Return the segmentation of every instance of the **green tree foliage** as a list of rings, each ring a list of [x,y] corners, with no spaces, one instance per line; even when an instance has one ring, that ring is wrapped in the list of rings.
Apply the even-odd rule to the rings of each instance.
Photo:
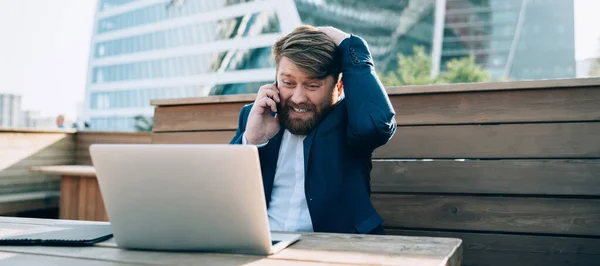
[[[439,74],[438,76],[432,77],[430,76],[432,64],[431,56],[426,53],[424,47],[416,45],[413,49],[413,54],[409,56],[402,54],[398,54],[398,67],[396,71],[388,72],[380,76],[382,83],[386,86],[419,85],[433,84],[454,83],[483,82],[490,80],[490,76],[487,71],[475,63],[475,57],[472,55],[468,57],[458,58],[448,61],[446,65],[447,71]]]
[[[153,127],[153,122],[152,118],[148,118],[141,115],[139,115],[134,117],[135,123],[134,127],[135,127],[138,132],[148,132],[152,131]]]
[[[416,85],[420,85],[438,83],[438,79],[430,77],[431,68],[432,64],[431,57],[426,53],[424,48],[420,46],[415,46],[413,49],[413,55],[409,56],[402,54],[398,54],[398,66],[397,71],[385,73],[381,78],[382,83],[387,86]]]
[[[489,73],[484,69],[475,63],[475,57],[471,55],[467,57],[453,59],[447,62],[447,72],[445,72],[440,75],[444,83],[460,83],[481,82],[488,81],[490,77]]]

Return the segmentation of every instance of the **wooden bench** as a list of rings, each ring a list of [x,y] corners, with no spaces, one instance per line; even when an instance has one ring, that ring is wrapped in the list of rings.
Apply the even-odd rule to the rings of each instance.
[[[30,173],[28,168],[45,165],[72,164],[76,161],[74,155],[75,140],[73,131],[34,130],[30,129],[10,128],[0,128],[0,215],[13,216],[55,217],[58,209],[60,180],[59,176],[37,173]]]
[[[373,157],[372,200],[383,217],[387,233],[399,235],[456,237],[465,240],[464,265],[598,265],[600,257],[600,132],[600,78],[396,87],[387,89],[397,114],[398,132],[388,144],[376,150]],[[152,143],[229,143],[235,131],[240,108],[254,100],[254,94],[182,99],[156,100]]]

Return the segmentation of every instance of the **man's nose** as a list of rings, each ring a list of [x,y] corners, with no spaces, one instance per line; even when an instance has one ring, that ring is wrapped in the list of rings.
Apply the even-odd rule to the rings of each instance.
[[[306,96],[304,90],[301,86],[302,85],[297,85],[295,89],[294,87],[294,91],[293,94],[291,98],[291,101],[297,104],[298,104],[306,102]]]

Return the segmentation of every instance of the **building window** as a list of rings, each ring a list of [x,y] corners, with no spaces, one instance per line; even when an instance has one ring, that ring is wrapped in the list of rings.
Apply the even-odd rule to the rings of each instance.
[[[175,5],[170,8],[166,8],[169,2],[164,2],[125,13],[101,19],[99,23],[98,33],[102,33],[132,27],[163,21],[169,19],[189,16],[211,11],[220,7],[216,5],[207,6],[204,9],[198,8],[203,2],[214,2],[216,1],[198,0],[186,0],[180,5]],[[238,4],[240,1],[223,1],[225,5],[231,5]]]
[[[230,39],[234,37],[238,34],[243,37],[257,36],[261,34],[278,32],[278,27],[263,26],[265,24],[252,24],[250,28],[255,27],[262,28],[262,31],[252,30],[247,30],[242,32],[238,32],[230,25],[235,25],[244,18],[240,16],[235,18],[223,20],[217,22],[213,21],[156,32],[120,39],[99,43],[105,50],[102,54],[98,53],[98,57],[111,56],[146,51],[150,51],[194,45],[203,44],[201,43]],[[274,12],[253,13],[251,17],[258,17],[275,18]],[[218,30],[216,25],[220,25],[223,30]],[[206,38],[200,35],[209,36],[211,38]]]
[[[96,71],[95,79],[95,83],[102,83],[104,82],[104,78],[103,71],[101,69]]]
[[[554,66],[553,70],[555,75],[558,74],[560,74],[562,72],[562,68],[559,66]]]
[[[92,96],[93,100],[95,97],[96,101],[95,105],[96,106],[92,105],[92,109],[106,109],[110,107],[109,97],[107,95],[103,94],[93,94]]]
[[[105,49],[104,45],[99,45],[98,48],[97,55],[101,57],[102,55],[103,57],[105,53]]]

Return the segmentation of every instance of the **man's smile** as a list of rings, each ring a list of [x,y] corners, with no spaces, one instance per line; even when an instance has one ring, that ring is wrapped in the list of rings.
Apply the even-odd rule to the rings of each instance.
[[[293,116],[306,116],[312,113],[312,109],[301,108],[291,107],[290,110],[289,114]]]
[[[300,113],[304,113],[308,111],[307,109],[293,108],[292,107],[293,111]]]

